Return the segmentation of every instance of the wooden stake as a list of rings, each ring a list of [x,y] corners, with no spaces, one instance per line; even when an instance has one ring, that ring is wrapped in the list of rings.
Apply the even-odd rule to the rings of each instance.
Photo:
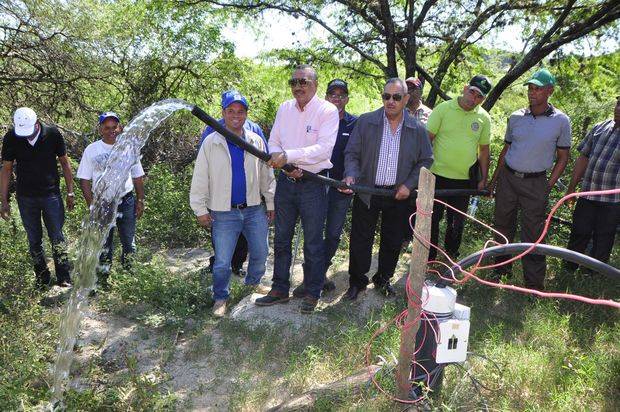
[[[396,382],[400,399],[408,399],[411,386],[409,380],[415,343],[415,339],[420,323],[419,318],[421,310],[420,303],[409,300],[407,317],[405,323],[407,327],[402,330],[398,364],[396,372]],[[435,187],[435,177],[427,168],[422,168],[419,177],[417,201],[417,211],[415,225],[415,231],[420,238],[429,240],[430,236],[434,193]],[[408,282],[408,288],[421,297],[426,273],[429,248],[414,235],[412,249]]]

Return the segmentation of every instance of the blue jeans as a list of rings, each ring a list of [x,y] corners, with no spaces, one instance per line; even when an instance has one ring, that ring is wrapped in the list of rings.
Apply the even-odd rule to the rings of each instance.
[[[67,255],[65,239],[62,230],[65,218],[64,205],[60,194],[51,194],[46,196],[34,197],[18,196],[17,201],[20,214],[27,236],[29,244],[29,251],[32,258],[35,272],[38,281],[44,284],[50,284],[50,273],[46,261],[42,241],[42,218],[45,225],[52,247],[57,282],[68,281],[70,277],[70,266]]]
[[[327,195],[328,201],[324,242],[325,244],[325,270],[331,265],[331,260],[337,251],[346,218],[347,212],[350,206],[353,196],[339,192],[336,188],[330,187]]]
[[[121,261],[123,265],[127,265],[127,259],[130,254],[134,253],[136,249],[135,244],[136,219],[135,212],[135,198],[131,192],[122,198],[117,210],[116,228],[118,231],[122,247]],[[114,227],[112,227],[109,233],[100,257],[100,270],[103,274],[108,272],[112,261],[114,245],[113,241],[114,235]]]
[[[319,299],[325,278],[324,249],[323,230],[325,222],[327,196],[324,186],[318,183],[307,181],[294,182],[289,179],[281,172],[278,177],[275,196],[275,222],[273,290],[283,294],[288,294],[290,287],[290,272],[292,260],[292,244],[297,218],[300,217],[304,236],[304,284],[307,295]]]
[[[244,235],[247,240],[249,255],[248,270],[245,279],[245,285],[257,285],[260,281],[265,272],[268,252],[268,224],[265,208],[261,205],[247,207],[243,209],[234,209],[222,212],[214,211],[210,212],[213,219],[212,234],[215,251],[215,262],[213,268],[213,292],[215,300],[226,300],[229,296],[229,287],[231,275],[231,262],[240,233]]]

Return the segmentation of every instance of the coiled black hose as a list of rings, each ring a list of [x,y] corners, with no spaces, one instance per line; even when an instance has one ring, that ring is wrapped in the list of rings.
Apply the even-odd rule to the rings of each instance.
[[[619,269],[584,254],[560,247],[544,244],[537,244],[530,253],[540,255],[555,257],[581,265],[604,275],[617,282],[620,282],[620,271]],[[485,259],[497,256],[508,255],[516,255],[521,253],[533,246],[533,243],[511,243],[492,247],[477,252],[468,256],[461,260],[449,270],[445,270],[442,275],[444,277],[450,277],[453,272],[455,276],[461,273],[459,267],[466,269],[478,262],[483,253]]]

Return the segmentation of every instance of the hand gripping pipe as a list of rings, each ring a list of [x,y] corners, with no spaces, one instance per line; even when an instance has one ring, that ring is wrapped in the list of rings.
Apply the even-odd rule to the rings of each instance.
[[[194,106],[191,113],[206,124],[210,126],[230,142],[266,162],[270,160],[271,156],[267,153],[262,151],[250,144],[240,137],[228,130],[215,119],[209,115],[197,106]],[[310,180],[341,189],[350,189],[358,193],[362,193],[379,196],[394,197],[396,190],[392,189],[384,189],[354,184],[348,185],[341,181],[336,180],[304,170],[302,178]],[[435,191],[435,197],[442,197],[478,195],[488,195],[488,191],[482,191],[467,189],[441,189]],[[285,171],[290,172],[296,169],[295,165],[287,164],[282,167]]]
[[[555,257],[581,265],[604,275],[617,282],[620,282],[620,270],[612,266],[591,257],[565,248],[543,244],[537,244],[530,253],[540,255]],[[445,271],[442,275],[444,277],[452,277],[452,272],[456,277],[461,271],[459,268],[465,269],[477,263],[482,255],[486,258],[505,255],[516,255],[525,251],[534,245],[533,243],[510,243],[507,244],[488,248],[477,252],[466,257],[460,261],[450,269]]]

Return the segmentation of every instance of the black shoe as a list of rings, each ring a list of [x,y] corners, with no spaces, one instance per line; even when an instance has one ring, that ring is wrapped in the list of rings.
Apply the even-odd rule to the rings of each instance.
[[[324,283],[323,288],[323,292],[330,292],[335,290],[336,288],[336,286],[334,282],[330,280],[326,280]]]
[[[44,291],[49,287],[51,286],[51,277],[49,272],[41,275],[36,276],[35,285],[36,289],[40,291]]]
[[[274,292],[273,290],[266,295],[260,298],[256,299],[255,304],[258,306],[271,306],[276,304],[289,303],[290,297],[286,294],[282,294],[278,292]]]
[[[391,297],[396,296],[396,292],[392,285],[388,282],[384,284],[376,284],[375,282],[375,290],[381,294],[387,297]]]
[[[318,303],[318,299],[316,299],[310,296],[305,296],[302,301],[300,305],[300,312],[304,314],[308,314],[313,313]]]
[[[72,282],[70,278],[68,277],[64,277],[66,278],[57,278],[57,285],[61,287],[68,287],[72,286]]]
[[[306,295],[305,285],[302,283],[294,289],[292,293],[293,297],[298,298],[304,298]]]
[[[362,287],[359,287],[355,285],[350,285],[344,296],[344,299],[351,301],[356,300],[360,292],[366,290],[366,286]]]
[[[245,277],[247,273],[244,269],[240,268],[233,268],[232,271],[234,274],[242,278],[244,278]]]

